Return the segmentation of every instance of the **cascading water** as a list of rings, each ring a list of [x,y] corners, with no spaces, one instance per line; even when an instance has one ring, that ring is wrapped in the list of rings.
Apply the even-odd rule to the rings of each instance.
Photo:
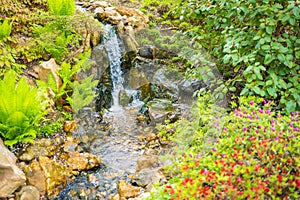
[[[103,114],[103,121],[111,125],[109,130],[102,130],[101,124],[96,124],[92,114],[88,120],[82,119],[79,123],[80,128],[72,133],[77,137],[87,137],[88,141],[82,143],[82,148],[91,153],[100,157],[103,165],[93,171],[84,172],[72,182],[68,184],[66,188],[57,196],[56,200],[67,199],[78,199],[82,191],[88,191],[88,199],[110,199],[108,195],[117,194],[117,185],[120,180],[125,180],[129,182],[128,175],[134,173],[137,165],[138,158],[143,155],[144,150],[140,148],[141,143],[138,139],[144,132],[145,127],[136,125],[136,117],[138,112],[138,108],[142,105],[138,98],[138,91],[132,90],[125,90],[123,85],[124,81],[123,74],[121,67],[122,57],[122,43],[118,36],[114,27],[108,24],[104,26],[105,32],[102,43],[99,48],[105,47],[109,60],[111,81],[113,86],[112,91],[113,104],[111,108]],[[133,100],[129,105],[124,107],[119,104],[119,93],[123,90],[132,96]],[[152,130],[148,128],[147,133]],[[98,180],[94,182],[91,178]],[[91,123],[84,122],[89,120]]]
[[[113,105],[111,109],[112,110],[116,111],[117,110],[121,110],[122,108],[119,104],[118,95],[119,97],[120,90],[124,89],[123,84],[124,80],[122,75],[123,75],[121,68],[122,51],[120,39],[119,41],[118,36],[113,26],[109,24],[108,24],[104,26],[105,32],[104,37],[103,35],[104,41],[104,45],[109,57],[110,70],[113,87],[112,95],[113,99]]]

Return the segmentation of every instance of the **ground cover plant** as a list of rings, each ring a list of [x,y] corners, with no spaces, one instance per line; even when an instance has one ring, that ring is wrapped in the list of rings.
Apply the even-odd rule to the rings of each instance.
[[[300,117],[298,112],[285,116],[273,110],[272,102],[252,99],[240,98],[240,103],[228,114],[217,114],[213,112],[213,107],[208,100],[200,100],[197,107],[203,110],[200,115],[183,128],[179,128],[172,138],[188,141],[188,148],[185,143],[185,148],[181,147],[185,151],[180,151],[174,154],[173,166],[168,167],[169,173],[178,174],[170,179],[167,184],[161,187],[150,199],[298,199],[300,195],[300,178],[299,174],[300,170],[300,144],[299,139]],[[186,132],[188,125],[195,133],[189,137]]]

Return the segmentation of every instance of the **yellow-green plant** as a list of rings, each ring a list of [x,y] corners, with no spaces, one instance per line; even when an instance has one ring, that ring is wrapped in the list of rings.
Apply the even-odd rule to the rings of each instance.
[[[51,13],[52,14],[56,16],[70,16],[74,15],[76,9],[75,6],[75,1],[73,0],[47,0],[47,2],[49,9]]]
[[[25,78],[21,78],[17,84],[16,81],[16,76],[14,71],[8,71],[5,75],[3,80],[0,80],[0,132],[1,136],[5,139],[5,144],[11,146],[17,143],[22,142],[33,142],[37,135],[37,131],[36,130],[42,117],[45,113],[44,108],[39,100],[38,92],[36,87],[30,87]]]
[[[5,19],[1,25],[0,23],[0,40],[2,40],[4,38],[9,36],[11,32],[12,26],[12,24],[8,22],[8,19]]]

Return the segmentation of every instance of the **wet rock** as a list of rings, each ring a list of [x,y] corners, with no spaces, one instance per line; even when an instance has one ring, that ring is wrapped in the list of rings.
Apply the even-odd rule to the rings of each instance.
[[[152,123],[164,123],[175,109],[171,101],[163,99],[156,99],[147,103],[148,106],[149,116],[151,120]]]
[[[99,45],[94,48],[93,49],[91,55],[91,59],[96,63],[95,66],[94,68],[93,66],[93,71],[88,73],[93,74],[94,74],[95,79],[99,80],[103,74],[109,67],[109,60],[107,52],[104,47],[105,46]]]
[[[152,98],[155,97],[150,82],[149,84],[145,84],[143,85],[139,88],[138,88],[140,91],[140,100],[144,101]]]
[[[153,169],[158,167],[159,165],[159,160],[158,156],[143,156],[138,159],[137,164],[136,172],[138,172],[144,169]]]
[[[42,169],[38,161],[32,161],[29,165],[24,167],[24,169],[28,183],[31,185],[35,186],[41,195],[47,194],[46,193],[46,178]]]
[[[119,104],[123,106],[127,106],[132,100],[132,95],[126,92],[126,90],[121,90],[119,93]]]
[[[9,151],[4,145],[0,137],[0,198],[2,197],[6,197],[10,195],[25,182],[26,178],[24,173],[17,167],[16,163],[17,159],[14,154]]]
[[[149,168],[144,168],[146,169],[142,169],[136,173],[131,177],[133,183],[134,183],[141,187],[147,187],[149,190],[151,186],[151,185],[156,182],[159,182],[165,179],[165,177],[163,173],[162,173],[160,168],[151,169]]]
[[[55,145],[54,144],[52,140],[48,138],[42,138],[44,139],[37,140],[32,144],[28,147],[27,147],[25,152],[19,157],[20,160],[25,161],[30,161],[35,158],[37,158],[40,156],[53,156],[58,147]]]
[[[88,153],[84,153],[74,152],[75,153],[70,153],[67,162],[69,166],[70,166],[72,170],[78,170],[78,171],[91,169],[95,167],[95,166],[99,166],[101,162],[99,158],[97,156],[93,156],[93,155]]]
[[[178,81],[181,80],[180,74],[177,72],[176,71],[164,68],[160,68],[162,69],[159,69],[155,72],[152,83],[157,85],[161,85],[167,88],[171,91],[176,94],[178,93]]]
[[[125,49],[125,52],[133,52],[134,55],[136,55],[138,50],[137,51],[138,45],[138,44],[135,40],[133,36],[129,35],[124,35],[120,36],[122,37]]]
[[[48,197],[52,198],[52,197],[56,196],[59,192],[65,185],[68,179],[68,181],[70,181],[72,176],[73,176],[72,169],[71,169],[67,167],[62,164],[56,162],[45,156],[40,156],[39,158],[39,162],[42,169],[46,178],[47,190]]]
[[[18,194],[20,195],[19,200],[40,200],[40,196],[39,191],[38,189],[32,186],[24,186]]]
[[[133,186],[125,181],[126,180],[121,180],[118,185],[118,193],[121,199],[122,198],[130,198],[137,197],[139,195],[140,189],[140,188]]]
[[[63,128],[66,133],[71,133],[72,132],[78,128],[77,123],[74,121],[65,121]]]

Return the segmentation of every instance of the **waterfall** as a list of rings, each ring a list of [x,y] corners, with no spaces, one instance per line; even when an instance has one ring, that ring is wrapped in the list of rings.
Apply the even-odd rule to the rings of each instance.
[[[124,79],[123,78],[123,74],[121,68],[122,50],[121,46],[121,42],[119,39],[115,29],[111,24],[108,24],[104,25],[105,32],[103,36],[104,41],[104,46],[108,54],[111,76],[113,87],[112,95],[113,101],[113,105],[111,110],[119,110],[123,108],[119,105],[119,101],[118,98],[120,90],[124,89],[123,86]]]

